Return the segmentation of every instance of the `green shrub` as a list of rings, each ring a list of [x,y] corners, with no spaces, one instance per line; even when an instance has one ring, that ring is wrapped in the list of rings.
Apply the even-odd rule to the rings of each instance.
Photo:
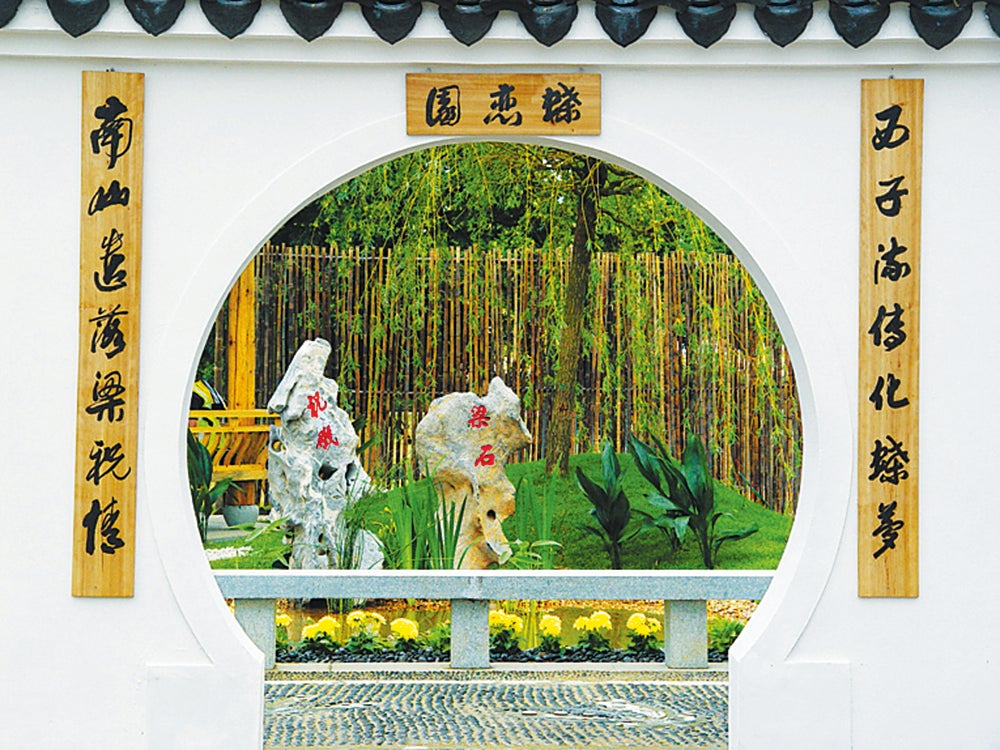
[[[600,528],[583,525],[584,530],[601,539],[610,557],[612,569],[622,569],[622,547],[625,542],[636,534],[640,529],[636,529],[627,534],[626,530],[631,519],[631,511],[629,501],[623,487],[623,472],[617,456],[610,442],[605,442],[602,452],[602,475],[600,484],[593,481],[577,466],[576,473],[579,486],[593,506],[589,512],[599,522]]]
[[[743,621],[720,617],[711,617],[708,621],[707,629],[708,633],[708,650],[728,654],[729,649],[746,625]]]
[[[725,531],[718,530],[717,524],[720,519],[732,515],[716,510],[714,481],[703,444],[697,436],[690,434],[680,463],[674,460],[660,443],[656,449],[633,436],[630,441],[629,449],[640,472],[656,490],[647,497],[649,503],[664,511],[654,522],[657,527],[670,530],[680,543],[689,529],[695,534],[705,568],[714,569],[719,549],[724,543],[743,539],[757,532],[757,527]]]

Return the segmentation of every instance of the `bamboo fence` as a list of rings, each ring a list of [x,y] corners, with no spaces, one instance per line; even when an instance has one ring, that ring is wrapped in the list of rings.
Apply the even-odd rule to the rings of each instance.
[[[257,403],[265,405],[300,343],[307,338],[325,337],[334,347],[326,372],[340,383],[341,406],[365,421],[361,439],[378,438],[361,458],[369,473],[388,482],[404,475],[416,427],[433,398],[455,390],[484,393],[491,378],[497,374],[522,397],[523,416],[535,440],[519,460],[543,457],[566,270],[566,255],[530,250],[435,249],[401,261],[394,253],[360,249],[266,246],[255,259],[257,286]],[[780,512],[793,513],[798,492],[801,425],[795,381],[788,355],[766,303],[741,263],[729,255],[676,251],[664,254],[595,253],[592,259],[590,293],[579,371],[575,452],[597,450],[606,438],[623,451],[629,434],[661,438],[679,455],[688,429],[701,434],[710,444],[715,475],[755,501]],[[216,326],[216,380],[225,375],[225,314]]]

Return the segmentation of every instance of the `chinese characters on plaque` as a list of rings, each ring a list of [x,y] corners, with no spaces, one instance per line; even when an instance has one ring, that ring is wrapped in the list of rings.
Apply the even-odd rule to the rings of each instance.
[[[142,161],[144,89],[142,73],[83,72],[80,261],[80,324],[75,480],[72,594],[76,596],[128,597],[133,595],[138,392]]]
[[[572,135],[596,135],[600,133],[600,74],[551,75],[547,74],[442,74],[407,74],[406,79],[407,113],[407,133],[411,135],[555,134]]]
[[[918,593],[918,436],[919,306],[923,80],[862,80],[859,338],[858,594],[864,597],[916,597]]]

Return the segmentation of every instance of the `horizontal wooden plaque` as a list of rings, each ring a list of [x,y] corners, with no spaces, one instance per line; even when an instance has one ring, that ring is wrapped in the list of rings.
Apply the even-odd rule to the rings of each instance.
[[[132,597],[134,575],[139,343],[141,221],[144,95],[144,78],[141,73],[83,72],[81,193],[79,346],[72,595],[90,597]]]
[[[469,74],[423,73],[406,75],[407,133],[411,135],[599,135],[601,126],[601,80],[599,74]]]
[[[923,80],[862,80],[859,330],[858,566],[858,594],[863,597],[918,597],[919,333]]]

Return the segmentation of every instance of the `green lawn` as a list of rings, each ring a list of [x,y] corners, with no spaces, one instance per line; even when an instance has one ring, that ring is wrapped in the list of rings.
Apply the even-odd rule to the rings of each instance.
[[[508,465],[507,472],[515,486],[521,477],[530,476],[541,498],[548,481],[556,481],[555,504],[553,511],[553,537],[564,546],[556,558],[557,567],[587,569],[610,568],[609,559],[599,539],[579,528],[582,523],[597,525],[588,512],[592,506],[576,483],[574,467],[580,466],[589,477],[596,480],[600,477],[601,459],[598,453],[576,455],[571,458],[571,476],[550,478],[545,472],[544,461]],[[739,494],[716,482],[716,506],[719,511],[731,513],[734,517],[719,519],[719,529],[739,529],[749,526],[758,526],[758,532],[744,540],[727,543],[720,548],[717,567],[721,569],[775,569],[790,532],[792,518],[771,511],[746,499]],[[646,529],[624,544],[623,567],[633,569],[702,569],[701,557],[694,537],[689,532],[680,551],[671,550],[664,535],[655,529]],[[635,467],[631,456],[621,453],[618,458],[625,473],[624,489],[632,507],[655,516],[660,512],[646,502],[645,497],[653,489]],[[514,537],[514,522],[512,517],[504,525],[509,538]],[[634,516],[630,529],[641,524]]]
[[[581,524],[597,525],[589,513],[591,505],[576,483],[573,467],[580,466],[592,479],[600,476],[600,454],[578,454],[571,458],[571,476],[554,478],[546,475],[543,461],[507,465],[507,474],[516,486],[521,477],[529,477],[534,484],[539,498],[543,498],[548,481],[555,481],[552,537],[563,546],[556,554],[556,567],[571,569],[609,569],[610,561],[599,540],[580,528]],[[733,518],[723,518],[718,522],[721,530],[758,526],[759,531],[746,539],[725,544],[719,552],[717,567],[721,569],[774,569],[778,564],[790,531],[792,518],[774,512],[752,502],[720,483],[716,483],[717,510],[733,514]],[[692,534],[688,534],[680,551],[671,550],[664,535],[655,529],[646,529],[624,544],[623,567],[631,569],[699,569],[703,567],[697,544]],[[280,532],[273,531],[259,537],[252,545],[254,551],[244,557],[213,561],[212,568],[270,568],[282,552]],[[645,496],[652,489],[634,466],[630,455],[619,455],[625,474],[625,491],[633,507],[656,516],[659,511],[646,502]],[[365,501],[367,526],[374,531],[388,520],[385,497],[377,495]],[[515,517],[510,517],[504,525],[508,538],[515,539]],[[411,492],[426,492],[427,480],[423,480],[410,487]],[[209,544],[208,548],[240,545],[234,542]],[[638,527],[642,521],[634,516],[630,529]]]

